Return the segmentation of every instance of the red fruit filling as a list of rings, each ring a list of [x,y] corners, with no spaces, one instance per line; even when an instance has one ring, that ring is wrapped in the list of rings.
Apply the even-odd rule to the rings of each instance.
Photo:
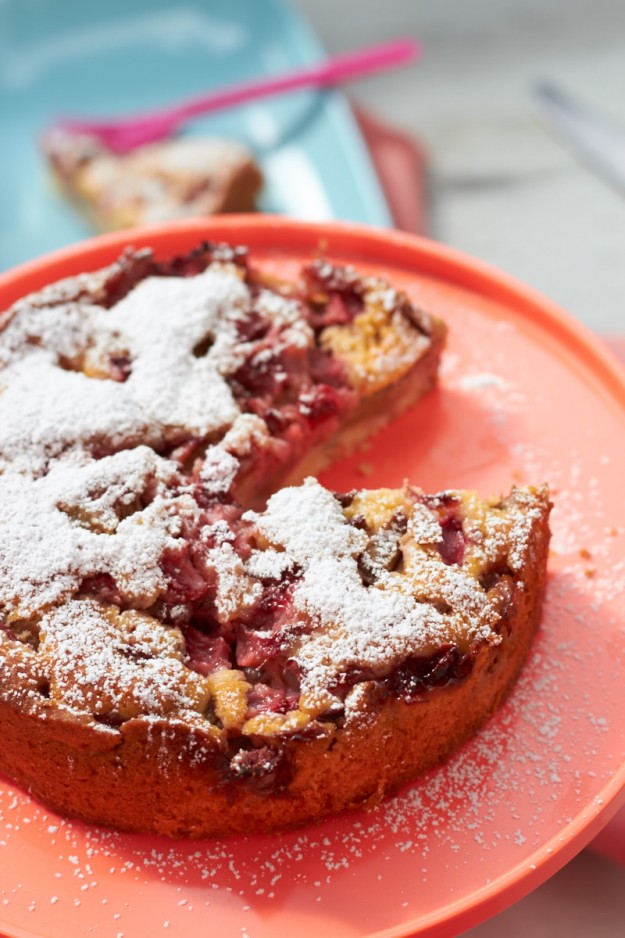
[[[148,254],[143,255],[139,254],[131,257],[122,257],[118,265],[118,269],[113,276],[109,278],[104,287],[104,296],[101,301],[101,305],[110,308],[122,299],[143,279],[154,274],[155,270],[155,264],[153,258]]]
[[[275,628],[265,631],[261,631],[238,622],[236,629],[236,662],[239,667],[246,668],[255,668],[263,664],[269,659],[275,656],[281,649],[283,641],[279,628]]]
[[[175,257],[163,262],[153,262],[153,268],[152,275],[187,277],[194,276],[203,272],[212,262],[232,263],[246,271],[248,267],[247,259],[248,255],[247,248],[238,246],[234,247],[228,245],[209,242],[203,242],[199,247],[188,254]]]
[[[112,379],[121,383],[127,380],[130,375],[132,369],[130,359],[127,355],[118,355],[110,358],[109,365]]]
[[[183,627],[183,631],[188,659],[187,663],[189,668],[206,676],[218,670],[231,667],[230,660],[230,647],[221,635],[208,635],[192,626],[188,625]]]
[[[344,368],[340,362],[328,353],[317,348],[304,349],[284,343],[280,327],[263,319],[256,311],[237,327],[242,340],[240,350],[244,355],[244,361],[227,380],[239,407],[243,412],[252,413],[264,420],[274,440],[271,459],[278,464],[296,459],[324,429],[335,422],[336,418],[353,407],[356,398],[348,383]],[[287,449],[281,452],[278,442],[287,444]]]
[[[348,268],[336,268],[324,261],[318,261],[305,268],[304,273],[306,291],[305,296],[308,305],[307,318],[312,328],[318,331],[332,325],[348,324],[364,309],[363,284],[356,272]]]
[[[443,493],[439,495],[419,495],[420,499],[427,507],[438,515],[438,519],[441,529],[441,539],[437,546],[442,559],[447,565],[459,565],[463,562],[467,539],[464,529],[463,520],[460,510],[460,506],[457,496],[449,493]]]
[[[347,380],[343,364],[328,351],[316,348],[309,350],[309,363],[311,379],[316,384],[326,385],[336,388],[346,389]]]
[[[238,403],[247,403],[249,408],[249,401],[254,399],[267,397],[271,399],[280,398],[286,390],[288,379],[288,374],[284,367],[284,360],[277,349],[268,348],[262,351],[256,351],[228,378]]]
[[[238,335],[242,342],[256,342],[265,338],[270,329],[271,324],[256,311],[252,311],[244,320],[239,320],[236,325]]]
[[[196,437],[192,437],[188,439],[178,443],[170,450],[165,454],[168,458],[177,463],[181,471],[189,471],[193,466],[194,461],[201,453],[205,448],[202,440]]]
[[[471,652],[464,653],[456,646],[449,645],[441,648],[434,655],[426,657],[410,658],[401,663],[383,682],[384,688],[393,696],[402,698],[409,703],[415,700],[429,688],[442,686],[464,678],[469,674],[473,665],[474,657]]]

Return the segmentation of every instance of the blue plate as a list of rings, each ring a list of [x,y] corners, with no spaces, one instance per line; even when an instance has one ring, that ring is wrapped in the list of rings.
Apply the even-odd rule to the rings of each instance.
[[[93,234],[55,192],[37,148],[37,134],[59,115],[114,116],[168,103],[220,86],[291,69],[323,58],[323,50],[305,22],[277,0],[191,0],[180,5],[173,0],[108,0],[104,4],[73,0],[6,0],[0,4],[0,117],[2,124],[0,155],[0,267],[6,267]],[[188,132],[226,135],[246,142],[256,153],[266,178],[262,209],[308,220],[344,219],[386,226],[391,224],[389,212],[348,103],[341,93],[311,91],[276,97],[196,120]]]

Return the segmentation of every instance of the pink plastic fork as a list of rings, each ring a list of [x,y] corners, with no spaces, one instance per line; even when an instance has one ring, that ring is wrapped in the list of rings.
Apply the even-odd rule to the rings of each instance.
[[[80,132],[97,137],[103,144],[116,153],[126,153],[137,147],[172,135],[186,122],[194,117],[241,104],[272,95],[312,87],[319,88],[340,83],[366,74],[400,65],[416,59],[420,53],[420,45],[412,39],[402,39],[340,55],[308,68],[300,69],[281,75],[239,84],[226,89],[193,98],[176,106],[162,108],[118,120],[96,121],[73,119],[60,119],[56,126],[74,132]]]

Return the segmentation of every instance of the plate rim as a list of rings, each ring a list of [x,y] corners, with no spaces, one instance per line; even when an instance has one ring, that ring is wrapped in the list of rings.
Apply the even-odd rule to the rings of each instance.
[[[26,283],[29,293],[59,278],[83,270],[95,269],[116,257],[123,245],[150,246],[165,254],[174,240],[182,251],[204,237],[244,241],[252,248],[268,248],[273,240],[278,257],[281,249],[314,251],[323,241],[329,253],[338,252],[349,242],[348,254],[357,262],[377,259],[389,267],[405,268],[408,257],[416,274],[425,274],[462,287],[480,295],[502,301],[540,325],[592,372],[625,415],[625,371],[614,355],[591,330],[540,293],[510,275],[457,250],[416,235],[348,222],[309,223],[279,216],[240,215],[187,220],[164,226],[134,229],[99,236],[59,249],[0,274],[0,308],[5,308],[3,298],[23,296]],[[625,802],[625,759],[596,795],[566,825],[523,860],[464,897],[414,919],[367,934],[367,938],[407,938],[411,935],[456,935],[459,926],[470,927],[510,906],[549,878],[578,853]],[[10,927],[15,938],[39,938],[39,933]]]

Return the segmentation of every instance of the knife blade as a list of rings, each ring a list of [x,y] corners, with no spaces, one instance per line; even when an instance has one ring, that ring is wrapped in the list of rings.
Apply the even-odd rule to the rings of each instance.
[[[625,129],[612,122],[590,109],[553,83],[541,80],[534,85],[534,94],[549,125],[576,157],[598,176],[625,195]]]

